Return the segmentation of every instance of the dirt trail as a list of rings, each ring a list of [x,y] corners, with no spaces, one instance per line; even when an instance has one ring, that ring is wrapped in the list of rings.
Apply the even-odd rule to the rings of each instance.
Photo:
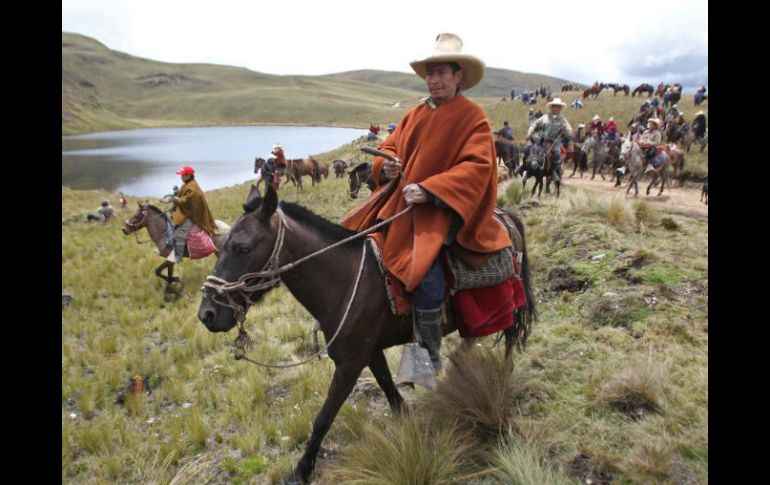
[[[701,189],[686,186],[682,188],[676,187],[672,190],[666,188],[660,197],[654,196],[659,192],[659,187],[653,187],[650,197],[644,194],[649,181],[639,182],[639,194],[637,198],[669,212],[706,217],[708,217],[708,206],[700,201]],[[577,175],[572,178],[564,176],[562,185],[579,187],[586,190],[598,191],[620,195],[625,195],[627,180],[624,180],[621,187],[615,188],[610,180],[603,181],[598,177],[591,181],[587,175],[582,178]],[[633,200],[633,188],[628,198]]]

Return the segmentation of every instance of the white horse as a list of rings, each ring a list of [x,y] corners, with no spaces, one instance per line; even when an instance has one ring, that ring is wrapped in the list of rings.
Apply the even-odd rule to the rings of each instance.
[[[638,179],[641,177],[643,169],[641,150],[638,144],[632,140],[626,139],[622,144],[619,157],[620,161],[624,162],[625,166],[617,169],[623,173],[628,172],[629,176],[629,181],[627,187],[626,194],[627,196],[633,183],[635,190],[635,197],[638,197]]]

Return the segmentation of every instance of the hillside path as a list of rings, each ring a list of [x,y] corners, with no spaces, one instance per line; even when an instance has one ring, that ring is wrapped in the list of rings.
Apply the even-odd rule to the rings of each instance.
[[[650,181],[646,180],[639,184],[639,194],[637,198],[669,212],[708,217],[708,206],[700,201],[701,188],[693,188],[686,186],[681,188],[675,187],[670,191],[667,186],[661,197],[655,197],[660,187],[653,187],[650,197],[643,194]],[[625,195],[627,177],[621,187],[615,188],[606,175],[607,180],[603,181],[597,176],[594,180],[590,180],[590,176],[585,176],[581,179],[577,174],[574,178],[563,177],[563,185],[579,187],[586,190],[598,191],[620,195]],[[628,198],[630,200],[634,199],[632,190]]]

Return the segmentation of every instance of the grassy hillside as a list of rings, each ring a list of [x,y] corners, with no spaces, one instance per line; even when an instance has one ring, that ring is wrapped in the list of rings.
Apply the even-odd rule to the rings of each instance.
[[[258,124],[293,124],[364,127],[373,122],[386,123],[398,119],[426,93],[424,83],[414,75],[379,71],[358,71],[325,76],[282,76],[259,73],[243,68],[205,64],[178,64],[153,61],[112,50],[95,40],[84,36],[62,32],[62,135],[88,132],[141,127]],[[490,68],[482,84],[468,93],[483,105],[510,92],[511,85],[534,85],[540,82],[562,83],[552,78]]]
[[[659,212],[647,203],[582,192],[566,183],[561,199],[524,200],[518,206],[527,227],[527,241],[540,315],[527,349],[515,356],[513,372],[495,363],[502,350],[487,339],[470,354],[454,354],[459,365],[475,369],[478,382],[459,377],[448,357],[461,342],[457,334],[447,337],[442,348],[446,368],[438,401],[422,390],[401,389],[413,410],[409,419],[394,419],[367,369],[340,413],[320,452],[314,483],[539,483],[708,483],[708,222],[706,218]],[[62,190],[62,262],[62,290],[74,298],[62,311],[62,482],[69,484],[124,483],[159,484],[184,483],[217,484],[276,483],[298,460],[332,377],[333,365],[328,359],[288,370],[267,370],[233,360],[230,347],[234,334],[210,334],[196,318],[201,285],[215,260],[186,261],[176,268],[184,283],[180,299],[165,302],[161,282],[150,272],[162,261],[148,246],[120,233],[120,223],[88,224],[83,220],[105,197],[116,203],[115,193]],[[247,315],[247,327],[257,343],[254,351],[262,360],[283,361],[312,354],[311,316],[280,286]],[[347,180],[331,176],[300,194],[289,185],[279,192],[283,200],[295,201],[334,221],[355,205],[347,195]],[[475,424],[446,396],[492,382],[496,405]],[[206,193],[214,215],[231,223],[240,215],[248,184]],[[359,141],[318,156],[326,164],[336,158],[360,161]],[[506,102],[489,110],[495,122],[507,116],[513,124],[518,107]],[[143,377],[152,394],[129,394],[116,403],[136,375]],[[518,180],[497,194],[500,203],[513,204],[520,196]],[[397,372],[401,349],[386,351],[391,370]],[[137,201],[130,199],[129,211],[118,211],[118,222],[132,214]]]
[[[467,92],[468,96],[479,97],[499,98],[510,95],[511,88],[515,88],[519,93],[523,90],[533,90],[541,84],[549,84],[554,91],[560,91],[562,85],[568,81],[550,76],[486,67],[485,76],[479,84]],[[424,92],[425,83],[413,74],[389,71],[369,70],[357,70],[327,75],[326,77],[341,79],[355,80],[387,86]]]
[[[397,119],[422,96],[416,92],[352,81],[306,76],[280,76],[258,73],[242,68],[202,64],[175,64],[152,61],[111,50],[92,39],[74,34],[62,33],[62,134],[138,126],[171,126],[280,123],[367,126],[371,121]],[[398,100],[406,105],[401,108],[391,108]]]

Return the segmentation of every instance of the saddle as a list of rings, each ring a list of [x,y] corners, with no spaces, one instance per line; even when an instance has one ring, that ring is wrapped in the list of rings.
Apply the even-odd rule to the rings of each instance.
[[[479,337],[494,333],[515,324],[513,316],[514,310],[526,304],[526,293],[521,277],[522,251],[523,241],[513,221],[500,207],[495,207],[494,219],[508,231],[513,245],[492,254],[473,253],[454,244],[442,252],[442,262],[444,266],[447,292],[444,303],[444,315],[449,326],[457,329],[463,338]],[[383,278],[390,310],[394,315],[403,316],[409,315],[411,310],[411,297],[400,281],[388,273],[382,262],[381,252],[374,239],[368,238]]]

